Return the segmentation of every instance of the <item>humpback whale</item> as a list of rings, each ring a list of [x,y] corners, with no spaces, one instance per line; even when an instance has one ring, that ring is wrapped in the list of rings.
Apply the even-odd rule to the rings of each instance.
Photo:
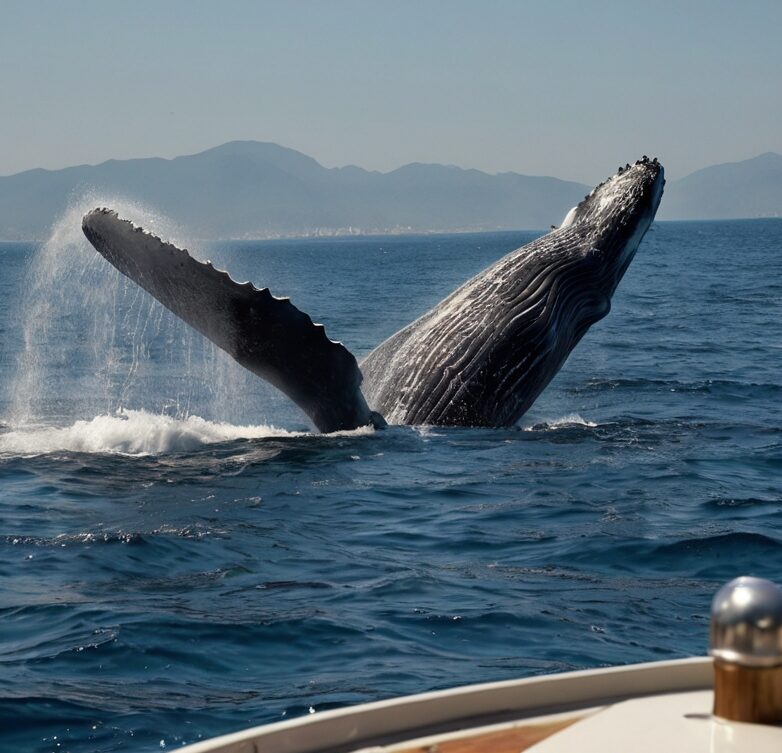
[[[645,157],[599,184],[567,215],[559,228],[508,254],[458,288],[434,308],[380,344],[359,364],[347,347],[326,337],[325,329],[291,303],[249,283],[237,283],[226,273],[132,224],[105,207],[85,214],[82,225],[86,237],[105,259],[246,368],[277,387],[300,406],[322,433],[384,423],[489,426],[508,426],[518,421],[548,384],[590,326],[608,314],[612,296],[655,215],[665,183],[663,165]]]

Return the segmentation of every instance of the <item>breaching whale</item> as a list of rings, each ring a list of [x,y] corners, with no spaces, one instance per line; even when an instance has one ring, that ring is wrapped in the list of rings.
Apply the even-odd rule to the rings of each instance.
[[[456,290],[433,309],[376,347],[360,365],[343,344],[329,340],[322,325],[316,324],[286,298],[276,298],[267,290],[233,280],[230,276],[136,226],[104,207],[83,216],[83,231],[96,250],[125,275],[252,372],[273,384],[300,406],[321,432],[327,432],[388,423],[448,425],[502,426],[515,424],[554,376],[590,326],[608,313],[612,296],[655,215],[665,183],[662,165],[645,157],[599,184],[566,216],[560,227],[500,259]]]

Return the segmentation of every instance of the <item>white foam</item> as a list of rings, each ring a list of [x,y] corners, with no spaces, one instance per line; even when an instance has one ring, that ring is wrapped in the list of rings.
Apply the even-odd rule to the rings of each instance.
[[[232,440],[306,436],[307,432],[293,432],[267,425],[251,425],[239,426],[227,423],[208,421],[197,416],[180,419],[139,410],[128,410],[114,415],[101,415],[89,420],[80,420],[67,427],[48,427],[42,426],[17,428],[0,435],[0,454],[29,456],[60,452],[110,453],[138,456],[193,451],[204,445]],[[340,434],[358,435],[372,433],[372,429],[368,427]]]
[[[544,428],[549,430],[553,430],[565,428],[571,428],[575,426],[582,426],[590,428],[596,428],[598,424],[585,419],[579,413],[571,413],[559,418],[543,422],[539,422],[533,425],[522,427],[526,431],[535,431]]]

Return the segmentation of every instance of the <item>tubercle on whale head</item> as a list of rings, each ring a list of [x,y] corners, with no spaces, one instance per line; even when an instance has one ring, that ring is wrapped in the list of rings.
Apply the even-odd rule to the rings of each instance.
[[[650,211],[653,215],[659,204],[665,182],[663,165],[656,158],[650,159],[645,156],[632,165],[628,164],[619,167],[616,173],[599,184],[575,207],[568,212],[569,221],[562,226],[586,222],[605,224],[618,219],[628,221]]]

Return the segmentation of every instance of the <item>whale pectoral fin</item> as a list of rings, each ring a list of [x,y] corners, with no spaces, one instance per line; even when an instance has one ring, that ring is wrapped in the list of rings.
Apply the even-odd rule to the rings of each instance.
[[[326,432],[354,428],[371,423],[382,425],[382,418],[370,412],[360,389],[362,375],[355,358],[342,344],[328,339],[323,326],[315,323],[286,299],[275,298],[267,289],[256,289],[250,282],[238,284],[226,273],[195,259],[186,251],[164,242],[106,209],[95,209],[83,218],[83,231],[96,250],[121,272],[143,288],[174,313],[229,354],[243,366],[280,389],[302,408],[320,430]]]

